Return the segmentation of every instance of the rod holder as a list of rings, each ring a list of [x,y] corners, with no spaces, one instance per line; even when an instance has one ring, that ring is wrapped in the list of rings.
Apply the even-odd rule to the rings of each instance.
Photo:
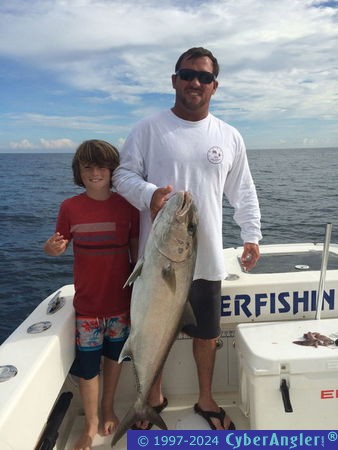
[[[329,250],[332,228],[332,224],[328,223],[326,226],[325,238],[324,240],[322,258],[320,277],[318,292],[317,297],[317,307],[316,314],[315,318],[319,320],[321,317],[321,312],[323,304],[323,300],[325,281],[327,265],[328,265]]]

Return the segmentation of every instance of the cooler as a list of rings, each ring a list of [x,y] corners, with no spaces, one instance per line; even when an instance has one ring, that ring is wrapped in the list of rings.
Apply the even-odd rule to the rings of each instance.
[[[334,344],[327,347],[320,346],[316,347],[296,345],[293,341],[302,340],[304,333],[311,332],[318,332],[334,340],[338,339],[338,319],[324,319],[266,323],[238,324],[235,333],[235,345],[239,366],[240,409],[249,419],[251,429],[318,429],[338,429],[338,347]]]

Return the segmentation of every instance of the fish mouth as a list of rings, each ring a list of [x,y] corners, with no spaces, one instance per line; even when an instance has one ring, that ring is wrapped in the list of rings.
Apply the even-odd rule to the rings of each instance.
[[[186,215],[190,208],[192,203],[192,195],[187,191],[185,191],[181,193],[181,208],[177,211],[177,215],[178,217],[182,217]]]

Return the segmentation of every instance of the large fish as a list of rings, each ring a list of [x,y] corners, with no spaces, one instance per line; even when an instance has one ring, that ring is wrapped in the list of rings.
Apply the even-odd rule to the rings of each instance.
[[[154,221],[145,247],[144,256],[137,264],[125,285],[134,283],[131,302],[131,327],[130,334],[121,352],[119,363],[127,357],[131,357],[135,370],[138,394],[136,401],[119,425],[112,441],[112,447],[135,422],[147,420],[163,429],[167,429],[166,425],[161,417],[147,402],[149,391],[157,376],[162,370],[170,350],[178,333],[185,324],[194,323],[195,319],[190,304],[187,299],[194,272],[197,248],[197,211],[190,193],[180,191],[171,196],[157,215]]]

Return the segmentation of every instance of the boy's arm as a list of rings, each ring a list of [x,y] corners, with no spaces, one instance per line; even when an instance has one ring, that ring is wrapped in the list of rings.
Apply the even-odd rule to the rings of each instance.
[[[44,252],[51,256],[56,256],[60,255],[65,252],[68,246],[69,241],[63,237],[60,233],[57,232],[51,236],[45,243],[44,246]]]

